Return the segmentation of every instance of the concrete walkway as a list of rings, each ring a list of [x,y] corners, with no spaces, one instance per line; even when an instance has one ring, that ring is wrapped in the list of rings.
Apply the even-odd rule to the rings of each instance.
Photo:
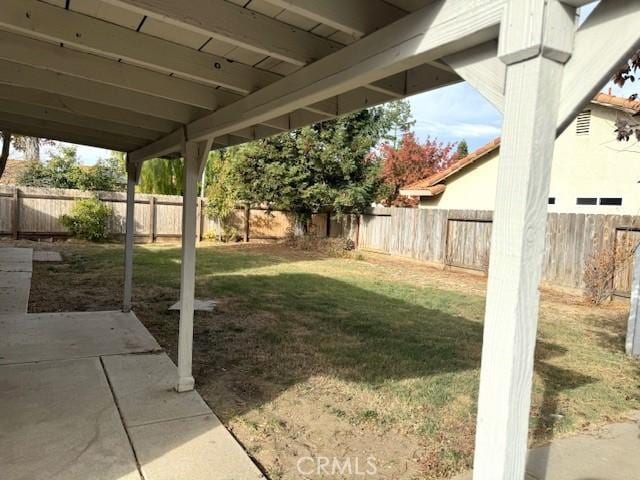
[[[257,480],[264,477],[238,443],[219,421],[196,391],[178,394],[173,389],[177,374],[176,367],[133,313],[112,312],[48,313],[29,314],[21,312],[0,314],[0,477],[4,480],[206,480]],[[24,264],[31,252],[3,252],[0,261],[3,278],[13,265]],[[14,309],[27,309],[21,302]]]
[[[32,269],[32,249],[26,248],[0,247],[0,314],[7,313],[26,313],[27,311],[31,281]]]
[[[601,429],[596,433],[579,435],[555,441],[548,445],[530,450],[528,459],[526,480],[632,480],[640,478],[640,413],[636,413],[629,422],[612,424]],[[469,473],[460,476],[455,480],[471,480],[473,474]]]

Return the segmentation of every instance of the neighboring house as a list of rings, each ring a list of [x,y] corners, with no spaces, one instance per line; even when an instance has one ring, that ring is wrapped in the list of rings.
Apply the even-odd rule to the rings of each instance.
[[[16,185],[18,179],[23,170],[27,167],[28,162],[22,160],[8,159],[6,165],[4,172],[0,178],[0,185]]]
[[[548,203],[550,212],[596,213],[609,214],[640,214],[640,143],[635,138],[628,142],[618,142],[614,132],[616,119],[640,113],[640,101],[632,101],[601,93],[594,98],[590,104],[556,140]],[[401,195],[419,197],[421,208],[494,210],[500,139],[496,139],[455,162],[445,170],[401,189]]]

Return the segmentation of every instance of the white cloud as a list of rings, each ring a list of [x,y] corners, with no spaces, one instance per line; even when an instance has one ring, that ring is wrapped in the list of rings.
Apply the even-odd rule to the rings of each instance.
[[[414,129],[418,137],[423,140],[429,137],[436,138],[443,142],[455,142],[466,139],[471,149],[475,149],[500,135],[502,120],[501,114],[473,88],[464,82],[455,85],[417,95],[409,99],[416,124]]]

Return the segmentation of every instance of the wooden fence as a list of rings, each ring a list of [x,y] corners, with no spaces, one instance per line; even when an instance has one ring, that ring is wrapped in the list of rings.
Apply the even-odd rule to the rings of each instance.
[[[361,248],[418,259],[437,264],[484,271],[488,268],[492,223],[492,211],[391,208],[374,208],[358,221],[354,217],[347,217],[339,221],[325,213],[315,214],[310,224],[311,231],[321,237],[351,237]],[[558,286],[581,289],[587,260],[593,253],[601,251],[627,251],[640,242],[640,216],[551,213],[548,218],[543,281]],[[63,237],[69,234],[60,221],[61,216],[70,211],[76,199],[95,195],[114,209],[109,231],[115,236],[124,234],[126,194],[119,192],[87,192],[69,190],[5,186],[0,185],[0,235],[16,238]],[[135,213],[135,233],[137,242],[171,241],[181,238],[182,196],[136,194]],[[242,239],[283,239],[292,225],[292,217],[288,212],[237,208],[229,221]],[[205,214],[204,203],[199,201],[197,232],[200,240],[220,231],[218,222]],[[628,296],[632,279],[632,267],[626,263],[617,269],[614,280],[616,292]]]
[[[477,211],[432,209],[376,208],[362,217],[358,240],[358,247],[422,260],[442,265],[448,265],[475,270],[486,271],[489,261],[492,220],[492,211]],[[553,285],[582,290],[585,267],[590,256],[598,251],[628,251],[640,242],[640,217],[625,215],[571,214],[551,213],[548,217],[543,281]],[[630,264],[625,263],[617,269],[614,281],[616,292],[626,296],[630,290],[632,271]]]
[[[111,207],[113,211],[109,227],[113,236],[123,235],[125,230],[126,194],[121,192],[86,192],[75,190],[6,186],[0,185],[0,235],[16,238],[60,237],[68,236],[68,230],[59,222],[62,215],[69,213],[76,199],[96,196]],[[182,196],[136,194],[135,203],[135,234],[137,242],[175,241],[181,237],[182,205]],[[284,238],[292,225],[292,216],[287,212],[254,208],[248,209],[242,207],[235,210],[228,223],[234,227],[240,237],[246,239],[273,239]],[[309,227],[317,236],[343,236],[343,222],[337,222],[326,213],[313,215]],[[197,232],[200,239],[206,238],[210,234],[217,234],[220,230],[220,222],[205,215],[204,201],[199,199]]]

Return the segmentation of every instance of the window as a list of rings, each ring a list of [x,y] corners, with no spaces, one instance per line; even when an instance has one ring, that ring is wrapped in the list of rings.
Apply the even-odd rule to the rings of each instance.
[[[589,135],[590,131],[591,110],[585,110],[578,115],[576,121],[576,135],[581,136]]]
[[[578,197],[576,200],[576,204],[579,205],[597,205],[597,198],[595,197]]]
[[[602,197],[604,198],[600,198],[600,205],[603,206],[621,206],[622,204],[622,198],[618,197]]]
[[[548,204],[551,205],[555,205],[556,201],[556,198],[554,197],[549,197],[548,200]]]

